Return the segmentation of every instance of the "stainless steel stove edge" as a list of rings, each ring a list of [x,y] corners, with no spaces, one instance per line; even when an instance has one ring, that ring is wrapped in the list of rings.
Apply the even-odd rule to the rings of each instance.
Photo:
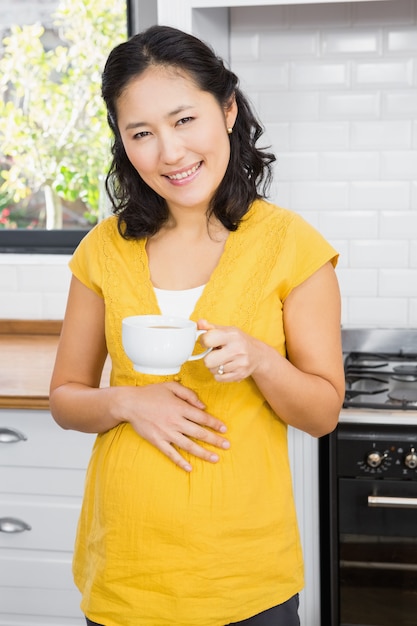
[[[355,352],[369,353],[406,354],[413,354],[417,355],[417,328],[411,328],[405,329],[401,328],[342,328],[342,345],[344,353]]]
[[[361,409],[343,409],[340,414],[339,423],[364,424],[374,425],[417,426],[417,411],[393,411]]]

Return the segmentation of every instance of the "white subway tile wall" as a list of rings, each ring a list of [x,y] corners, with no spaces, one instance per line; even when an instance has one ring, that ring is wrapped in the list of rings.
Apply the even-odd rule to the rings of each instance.
[[[341,253],[337,270],[342,294],[344,326],[417,327],[417,0],[387,0],[389,1],[231,8],[231,63],[266,127],[266,135],[278,158],[275,170],[275,183],[271,191],[271,200],[298,212],[321,231]]]
[[[342,2],[327,4],[264,6],[237,7],[231,9],[231,63],[266,127],[266,141],[271,143],[278,157],[270,199],[298,212],[323,233],[340,252],[338,271],[342,295],[343,326],[417,327],[417,0],[383,0],[374,2]],[[70,276],[67,257],[52,256],[0,255],[0,317],[58,319],[63,317]]]
[[[69,255],[35,255],[0,254],[0,319],[62,319],[64,315],[71,274],[68,267]]]

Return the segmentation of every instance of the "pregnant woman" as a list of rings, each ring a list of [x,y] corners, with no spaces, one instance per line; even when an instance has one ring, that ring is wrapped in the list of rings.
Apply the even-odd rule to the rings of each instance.
[[[115,213],[88,232],[71,259],[72,282],[51,385],[50,404],[54,418],[63,428],[98,433],[88,470],[74,556],[74,578],[82,594],[82,609],[89,625],[118,626],[223,626],[236,623],[251,626],[298,626],[298,594],[303,586],[303,563],[295,510],[287,447],[288,424],[317,438],[335,429],[344,394],[340,323],[340,297],[335,271],[337,251],[311,226],[293,212],[266,201],[274,155],[257,145],[263,130],[232,71],[199,39],[170,27],[154,26],[116,47],[110,54],[103,73],[102,91],[113,136],[112,163],[106,180]],[[193,319],[204,332],[199,341],[211,351],[201,360],[185,363],[178,374],[157,376],[135,372],[121,345],[122,319],[128,316],[160,313]],[[108,354],[111,360],[110,387],[99,388],[103,365]]]

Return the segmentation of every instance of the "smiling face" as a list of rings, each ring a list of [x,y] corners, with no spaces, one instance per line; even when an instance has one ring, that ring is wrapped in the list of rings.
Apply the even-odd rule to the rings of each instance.
[[[230,144],[227,128],[233,126],[238,111],[234,99],[227,110],[223,110],[213,95],[200,89],[188,75],[173,68],[160,66],[151,66],[139,77],[131,81],[117,101],[118,126],[127,156],[144,181],[157,193],[165,199],[171,212],[180,209],[200,209],[205,214],[210,201],[223,178],[230,158]]]

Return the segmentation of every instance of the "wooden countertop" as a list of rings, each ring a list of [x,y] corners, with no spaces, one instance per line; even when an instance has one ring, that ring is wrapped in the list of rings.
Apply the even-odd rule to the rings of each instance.
[[[49,409],[48,397],[50,380],[54,363],[62,322],[53,320],[0,320],[0,408]],[[108,366],[104,375],[108,377]]]

